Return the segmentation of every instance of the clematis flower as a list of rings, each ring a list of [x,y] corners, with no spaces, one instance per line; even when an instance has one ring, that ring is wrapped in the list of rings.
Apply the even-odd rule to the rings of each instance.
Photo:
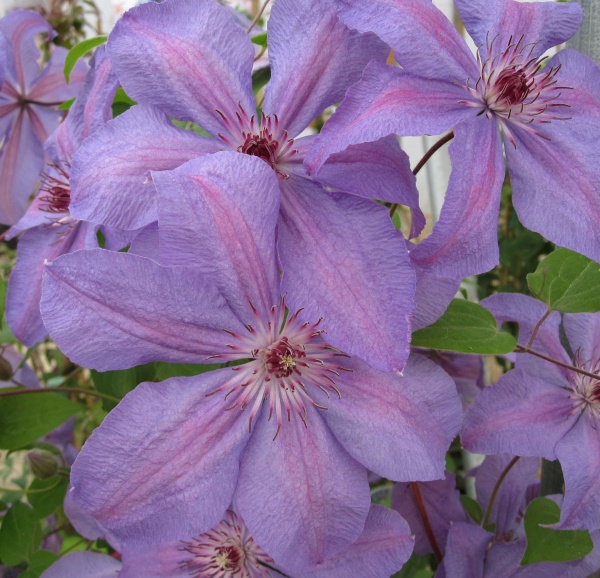
[[[58,345],[73,361],[98,370],[125,368],[156,359],[172,362],[233,362],[238,364],[193,377],[141,384],[117,406],[87,441],[72,470],[72,498],[124,543],[158,543],[200,534],[215,526],[233,500],[256,542],[280,564],[298,574],[341,553],[361,536],[370,505],[367,468],[389,479],[435,479],[443,475],[445,453],[462,419],[460,403],[451,379],[431,361],[417,355],[410,358],[403,374],[380,372],[332,347],[322,334],[329,321],[310,320],[303,310],[285,312],[275,254],[275,230],[278,222],[280,193],[270,167],[262,160],[226,151],[191,161],[174,171],[151,174],[161,197],[160,221],[164,211],[181,225],[161,238],[166,254],[175,254],[202,233],[205,243],[198,246],[198,267],[163,266],[140,256],[99,250],[84,251],[62,256],[46,267],[42,303],[43,320]]]
[[[75,96],[82,85],[86,70],[85,64],[80,61],[72,72],[70,85],[66,85],[63,72],[66,49],[54,46],[48,63],[41,71],[39,65],[40,53],[35,44],[37,34],[46,33],[49,41],[56,35],[51,27],[37,12],[26,10],[13,10],[0,20],[0,223],[14,225],[23,214],[44,163],[43,143],[57,126],[62,112],[56,109],[59,104]]]
[[[61,124],[46,143],[46,162],[41,177],[41,184],[35,199],[19,222],[8,231],[5,238],[10,239],[20,234],[18,246],[18,258],[8,284],[6,315],[8,323],[15,336],[27,346],[32,346],[46,337],[47,333],[40,314],[39,307],[44,262],[51,261],[58,256],[75,250],[98,247],[97,233],[100,228],[97,224],[74,220],[69,213],[70,195],[70,169],[73,155],[83,140],[112,117],[111,106],[118,83],[103,47],[99,47],[90,63],[92,67],[85,84],[71,108],[65,122]],[[118,249],[127,243],[125,236],[103,228],[108,247]]]
[[[441,216],[429,238],[412,250],[413,258],[426,269],[432,261],[445,262],[446,272],[462,276],[487,271],[498,263],[497,225],[501,188],[506,173],[499,127],[503,133],[515,208],[522,224],[556,243],[600,261],[600,166],[597,160],[597,143],[600,136],[600,68],[589,58],[569,49],[561,51],[546,64],[541,54],[573,36],[581,23],[581,7],[575,3],[457,0],[456,5],[465,26],[479,48],[475,59],[461,36],[430,0],[331,0],[339,9],[340,17],[350,27],[361,32],[374,32],[390,45],[402,69],[371,61],[360,81],[349,90],[342,104],[325,126],[305,162],[311,175],[317,175],[331,154],[390,134],[405,135],[440,134],[453,128],[455,138],[449,149],[453,168]]]
[[[384,61],[390,50],[373,35],[360,35],[347,29],[327,3],[304,0],[275,0],[269,21],[269,48],[272,76],[267,87],[261,117],[257,116],[251,81],[254,48],[246,32],[225,8],[213,0],[169,0],[135,7],[120,20],[108,40],[108,54],[127,93],[140,104],[112,121],[85,142],[73,160],[71,211],[74,217],[132,231],[156,221],[159,216],[156,190],[148,172],[175,168],[188,160],[227,149],[258,158],[272,169],[271,178],[280,190],[281,206],[278,229],[278,256],[283,274],[283,290],[292,309],[303,307],[310,318],[327,317],[329,342],[351,354],[363,357],[379,370],[402,369],[407,357],[415,280],[402,239],[391,225],[385,207],[372,203],[371,197],[412,207],[414,230],[419,232],[425,222],[418,208],[418,196],[408,160],[393,136],[355,148],[330,159],[322,178],[326,186],[354,194],[333,193],[307,177],[302,162],[315,137],[297,138],[298,134],[328,106],[340,100],[371,59]],[[213,137],[208,138],[175,128],[167,117],[196,122]],[[179,262],[195,264],[197,247],[191,246]],[[161,255],[161,263],[172,263]],[[258,185],[248,181],[247,189]],[[371,338],[374,328],[380,335]]]
[[[560,527],[566,529],[580,528],[592,530],[600,528],[600,491],[597,482],[600,471],[600,381],[527,354],[519,354],[514,369],[503,376],[496,385],[484,389],[466,413],[462,439],[465,448],[479,453],[490,454],[509,452],[517,455],[542,457],[549,460],[560,460],[565,478],[565,497],[561,512]],[[592,373],[599,373],[600,314],[572,314],[564,316],[564,327],[573,358],[561,344],[560,331],[561,316],[554,311],[543,323],[532,346],[535,350],[561,362]],[[501,323],[505,321],[518,321],[520,330],[519,342],[523,345],[527,344],[534,328],[546,311],[546,305],[527,296],[515,294],[497,294],[481,302]]]
[[[233,509],[229,509],[222,520],[210,531],[187,541],[179,541],[152,546],[124,549],[122,553],[122,563],[111,556],[88,552],[78,552],[63,557],[42,574],[42,578],[116,578],[158,578],[196,576],[204,578],[276,578],[282,576],[294,577],[281,567],[256,544],[243,521]],[[397,513],[372,504],[362,536],[346,552],[302,574],[302,578],[344,578],[356,571],[364,578],[387,578],[407,560],[412,550],[412,541],[408,526]]]

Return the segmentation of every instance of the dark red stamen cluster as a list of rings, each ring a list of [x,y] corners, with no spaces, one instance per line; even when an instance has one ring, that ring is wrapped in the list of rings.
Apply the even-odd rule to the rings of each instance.
[[[40,208],[45,211],[52,213],[68,213],[70,201],[70,194],[69,175],[63,167],[53,164],[52,166],[57,176],[53,176],[48,173],[42,173],[42,182],[40,188],[42,195],[40,198],[41,202]]]

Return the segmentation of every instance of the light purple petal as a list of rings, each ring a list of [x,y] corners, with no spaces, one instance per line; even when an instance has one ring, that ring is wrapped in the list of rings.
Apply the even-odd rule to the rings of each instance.
[[[565,496],[561,511],[561,519],[559,527],[565,529],[583,529],[594,530],[600,528],[600,488],[598,482],[600,478],[600,433],[597,419],[588,413],[583,413],[573,427],[558,444],[556,448],[556,454],[561,464],[565,480]]]
[[[363,529],[369,509],[370,500],[366,470],[344,451],[323,420],[318,410],[309,405],[306,428],[297,416],[283,423],[277,438],[273,440],[278,424],[260,415],[242,459],[235,501],[252,537],[279,564],[304,577],[307,568],[341,552],[358,539]]]
[[[183,545],[181,541],[173,541],[159,544],[141,545],[124,548],[122,553],[123,567],[119,578],[190,578],[190,568],[181,567],[181,562],[190,555],[183,551]]]
[[[119,83],[106,54],[105,46],[98,46],[90,63],[91,67],[83,88],[77,96],[76,100],[70,108],[65,122],[73,151],[77,149],[83,140],[101,127],[108,121],[112,119],[112,102]]]
[[[569,416],[572,406],[568,391],[515,368],[506,374],[494,386],[486,387],[466,412],[461,438],[465,448],[472,452],[488,454],[507,453],[513,455],[541,457],[551,460],[556,459],[555,446],[572,426],[575,418]]]
[[[35,43],[35,35],[47,32],[51,40],[55,34],[48,22],[38,13],[32,10],[12,10],[4,18],[0,19],[0,33],[4,34],[8,41],[7,47],[13,54],[7,54],[6,65],[7,76],[18,85],[16,87],[23,93],[30,87],[31,83],[39,72],[38,60],[40,57],[40,53]]]
[[[279,0],[273,5],[268,24],[269,46],[269,56],[272,72],[271,80],[265,92],[264,110],[266,114],[277,114],[281,127],[288,131],[290,137],[296,136],[317,116],[328,106],[340,101],[348,88],[358,80],[368,62],[374,58],[384,63],[389,53],[388,47],[373,34],[363,35],[348,29],[338,18],[335,8],[327,2],[315,2],[311,0]]]
[[[159,171],[173,169],[189,160],[219,150],[219,140],[201,137],[173,126],[166,115],[153,107],[138,105],[104,125],[82,144],[74,158],[71,176],[71,198],[70,211],[75,218],[99,223],[120,229],[136,230],[157,220],[157,207],[156,192],[149,174],[151,170]]]
[[[413,550],[414,540],[411,535],[409,526],[403,518],[395,512],[379,505],[371,505],[364,529],[359,539],[344,552],[318,565],[316,569],[308,571],[304,576],[308,578],[347,578],[351,576],[359,576],[363,578],[388,578],[392,574],[398,571],[409,558]]]
[[[47,333],[40,314],[40,302],[42,290],[42,276],[45,261],[51,262],[60,255],[81,249],[97,248],[96,227],[88,223],[79,223],[71,227],[50,228],[44,225],[25,232],[20,238],[18,245],[17,262],[9,279],[6,306],[6,319],[14,335],[26,346],[31,347],[46,337]]]
[[[151,543],[183,539],[203,533],[216,525],[222,518],[231,500],[237,482],[239,461],[249,436],[245,420],[239,421],[239,412],[228,412],[221,396],[206,397],[228,379],[231,369],[223,369],[190,378],[173,378],[160,383],[143,383],[126,396],[89,438],[72,468],[70,496],[117,537],[123,545]]]
[[[534,2],[517,2],[513,0],[456,0],[456,5],[463,23],[477,46],[482,48],[484,57],[487,53],[486,49],[486,41],[494,41],[495,51],[504,51],[511,40],[515,42],[523,37],[522,44],[536,43],[531,56],[539,56],[552,47],[567,41],[575,34],[580,25],[582,17],[581,6],[573,2],[562,4],[550,1]]]
[[[450,472],[446,472],[446,478],[442,480],[431,481],[418,484],[426,511],[437,543],[442,553],[445,549],[447,534],[452,524],[456,522],[467,522],[468,518],[460,500],[460,493],[456,488],[456,476]],[[420,556],[430,554],[433,550],[425,529],[422,516],[416,501],[414,492],[410,483],[396,483],[392,495],[392,507],[400,513],[408,522],[415,537],[415,554]]]
[[[78,364],[101,371],[125,368],[156,360],[175,362],[202,363],[207,355],[224,353],[229,339],[222,329],[237,331],[244,330],[218,290],[197,270],[181,268],[166,268],[147,258],[103,250],[92,250],[63,256],[45,267],[41,309],[45,326],[62,351]]]
[[[0,223],[11,225],[15,224],[24,213],[30,196],[32,192],[43,164],[43,150],[42,145],[31,124],[29,114],[22,108],[15,117],[0,151]]]
[[[493,505],[490,523],[495,523],[495,532],[498,537],[515,530],[525,511],[527,504],[527,490],[529,486],[537,481],[541,463],[538,458],[528,458],[522,457],[512,467],[501,483]],[[477,500],[483,511],[487,511],[491,495],[500,477],[514,456],[508,455],[494,455],[486,457],[482,465],[477,468],[476,477],[476,486]]]
[[[86,75],[88,70],[88,66],[84,60],[80,59],[75,65],[70,76],[70,84],[66,83],[64,74],[65,62],[68,50],[57,46],[53,46],[51,57],[48,64],[34,81],[28,95],[30,99],[46,103],[48,103],[48,107],[55,111],[57,104],[75,97],[84,84]],[[57,118],[63,112],[58,111]]]
[[[323,317],[329,343],[351,355],[357,355],[379,369],[402,369],[408,356],[411,312],[414,306],[415,274],[410,264],[403,239],[392,225],[385,207],[354,196],[327,192],[320,185],[292,174],[289,179],[282,182],[282,210],[278,232],[278,248],[282,271],[282,289],[292,310],[304,308],[307,318],[317,319]]]
[[[445,455],[452,441],[460,429],[462,410],[453,380],[433,362],[419,355],[411,355],[401,377],[395,372],[380,372],[357,360],[351,360],[347,365],[353,373],[343,373],[335,382],[341,394],[341,400],[334,399],[329,403],[324,419],[348,452],[367,468],[386,478],[401,481],[428,480],[439,479],[444,476]]]
[[[46,193],[38,190],[37,195],[29,205],[24,215],[20,218],[18,222],[6,232],[5,237],[6,241],[12,239],[22,232],[41,225],[47,225],[51,216],[48,211],[43,208],[48,206],[42,198],[46,196]]]
[[[329,187],[342,191],[356,194],[363,197],[401,204],[410,207],[412,215],[411,237],[416,237],[422,230],[425,224],[425,218],[419,207],[419,200],[415,177],[411,171],[408,157],[401,148],[397,138],[391,135],[374,142],[368,142],[352,145],[345,151],[331,155],[318,174],[317,180]]]
[[[15,349],[11,346],[5,346],[5,347],[2,353],[3,358],[9,363],[12,369],[14,380],[28,388],[40,388],[40,383],[35,373],[27,363],[23,363],[23,356]],[[0,380],[0,388],[11,387],[15,386],[14,382]]]
[[[102,526],[92,517],[90,513],[83,509],[78,503],[73,500],[71,495],[67,494],[63,503],[64,511],[74,529],[82,536],[89,540],[103,539],[107,541],[113,549],[120,551],[121,547],[118,541],[107,529]]]
[[[92,552],[81,551],[71,553],[59,559],[50,567],[42,573],[41,578],[116,578],[120,576],[121,562],[108,555]]]
[[[450,529],[446,546],[446,551],[443,563],[446,578],[484,578],[484,565],[487,546],[494,535],[476,525],[463,522],[457,522]]]
[[[439,220],[436,224],[431,235],[411,251],[411,259],[425,271],[431,270],[448,277],[463,277],[488,271],[498,263],[499,255],[497,236],[497,225],[501,194],[505,172],[501,140],[495,123],[483,116],[455,126],[455,137],[450,146],[450,153],[453,169]]]
[[[218,110],[232,122],[241,105],[249,115],[254,114],[255,104],[251,84],[251,79],[254,51],[248,35],[225,8],[213,0],[169,0],[162,3],[149,3],[131,9],[119,20],[108,40],[108,52],[119,79],[128,95],[137,102],[154,105],[178,120],[194,121],[214,136],[228,132],[227,124],[216,111]]]
[[[434,6],[431,0],[371,0],[367,2],[360,0],[339,0],[337,3],[342,20],[350,27],[363,32],[375,32],[391,47],[398,63],[408,72],[423,77],[464,82],[468,78],[477,78],[477,69],[472,55],[466,43],[446,16]]]
[[[310,174],[316,175],[329,156],[356,144],[374,141],[391,134],[403,136],[438,135],[474,115],[472,110],[460,102],[468,94],[464,88],[445,80],[424,79],[380,62],[371,62],[366,68],[360,81],[349,89],[344,100],[333,116],[326,122],[312,150],[307,156],[305,165]]]
[[[152,259],[158,262],[159,260],[159,234],[158,223],[154,222],[144,228],[136,234],[132,241],[128,253],[134,254]]]
[[[594,314],[564,314],[563,319],[564,328],[570,347],[573,352],[579,351],[583,360],[590,360],[597,357],[600,352],[600,313]]]
[[[514,205],[520,220],[526,227],[539,233],[558,245],[577,251],[600,262],[600,167],[597,142],[600,131],[600,68],[589,58],[570,49],[561,51],[547,66],[563,66],[555,79],[559,86],[568,86],[573,90],[563,90],[557,102],[569,105],[566,114],[570,120],[556,120],[538,127],[543,137],[529,133],[516,127],[509,127],[515,137],[517,149],[509,144],[506,149],[512,187]]]
[[[198,267],[207,274],[220,289],[230,305],[243,320],[252,321],[250,303],[257,308],[262,319],[268,318],[270,308],[280,303],[279,276],[275,255],[275,233],[279,211],[280,196],[277,177],[270,167],[260,159],[234,152],[222,152],[191,161],[173,171],[152,174],[159,196],[159,246],[161,262],[168,265],[181,265]]]
[[[412,320],[412,327],[413,331],[417,330],[432,324],[444,314],[450,302],[456,295],[459,289],[462,278],[456,277],[452,278],[440,276],[435,273],[435,264],[433,267],[434,271],[424,270],[417,265],[413,263],[416,273],[417,284],[415,296],[416,306]]]

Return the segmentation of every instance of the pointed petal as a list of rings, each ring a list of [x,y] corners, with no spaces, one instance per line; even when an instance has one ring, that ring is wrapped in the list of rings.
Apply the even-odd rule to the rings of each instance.
[[[0,150],[0,223],[11,225],[15,224],[24,213],[29,199],[43,165],[43,147],[32,126],[30,118],[25,109],[21,109],[16,116]]]
[[[356,194],[362,197],[380,200],[407,206],[411,209],[412,215],[411,237],[416,237],[422,230],[425,224],[425,218],[419,207],[419,202],[416,179],[411,170],[408,156],[400,147],[398,139],[391,135],[372,142],[368,142],[352,145],[344,151],[330,156],[318,174],[317,180],[327,186],[342,191]]]
[[[361,80],[351,87],[335,113],[325,124],[305,163],[309,174],[316,175],[331,154],[345,150],[351,145],[377,140],[387,135],[414,136],[440,134],[462,121],[473,117],[473,110],[461,103],[468,95],[465,89],[445,80],[424,79],[388,65],[372,61],[365,69]]]
[[[231,501],[238,477],[239,461],[249,436],[244,420],[240,422],[238,412],[225,412],[226,405],[221,396],[206,397],[228,379],[232,369],[221,369],[190,378],[173,378],[160,383],[143,383],[126,396],[89,438],[72,468],[70,496],[117,537],[123,545],[152,543],[189,538],[207,531],[220,521]]]
[[[563,529],[583,529],[594,530],[600,528],[600,489],[597,484],[600,477],[600,432],[598,428],[598,421],[588,413],[583,413],[576,424],[558,444],[556,448],[556,454],[561,464],[565,480],[565,495],[561,510],[561,519],[559,527]]]
[[[6,310],[6,319],[14,335],[26,346],[31,347],[46,337],[47,333],[40,314],[40,302],[42,290],[42,276],[45,261],[51,262],[60,255],[81,249],[97,248],[96,227],[87,223],[79,223],[72,227],[50,228],[44,225],[25,232],[19,239],[17,257],[17,262],[10,276],[7,293]]]
[[[501,194],[505,171],[501,141],[496,124],[484,116],[460,124],[455,129],[455,137],[449,148],[453,169],[439,220],[434,227],[432,234],[411,251],[411,259],[426,271],[431,269],[446,277],[463,277],[488,271],[498,263],[499,257],[497,234],[497,225]]]
[[[443,554],[445,548],[448,532],[452,524],[456,522],[467,522],[468,518],[460,500],[460,493],[456,487],[456,476],[450,472],[446,472],[446,479],[419,483],[418,485],[429,520],[438,546]],[[410,483],[397,483],[394,487],[392,498],[392,507],[406,519],[415,537],[415,554],[420,556],[434,553],[423,522],[423,517],[416,502],[415,495]]]
[[[230,122],[235,121],[239,105],[250,115],[254,114],[255,104],[251,84],[251,76],[254,52],[248,35],[226,8],[211,0],[177,0],[166,3],[149,3],[131,9],[119,20],[108,40],[108,53],[126,93],[138,103],[154,105],[176,119],[196,122],[214,136],[228,132],[227,123],[217,114],[218,109]]]
[[[330,193],[314,182],[293,175],[282,183],[282,211],[278,232],[278,248],[282,271],[282,289],[292,310],[303,308],[308,319],[323,317],[329,343],[351,355],[357,355],[379,369],[403,369],[408,353],[410,315],[414,306],[415,275],[409,261],[404,242],[389,220],[386,208],[352,195]]]
[[[31,90],[27,96],[32,100],[39,101],[45,103],[52,103],[51,108],[55,111],[57,104],[77,96],[78,92],[83,87],[88,70],[88,66],[84,60],[79,60],[71,72],[69,85],[67,83],[64,75],[65,61],[69,50],[57,46],[53,46],[51,57],[49,62],[32,84]]]
[[[80,578],[84,576],[87,578],[116,578],[120,576],[121,562],[108,555],[95,552],[80,551],[71,553],[59,559],[46,570],[42,573],[41,578]]]
[[[389,53],[387,46],[373,34],[362,35],[349,29],[339,20],[334,6],[326,2],[314,2],[310,0],[279,0],[273,6],[268,23],[269,45],[269,56],[272,72],[271,80],[265,92],[264,110],[266,114],[277,114],[281,127],[288,131],[290,137],[296,136],[327,107],[341,100],[347,89],[359,79],[367,63],[374,59],[384,63]]]
[[[91,540],[101,539],[107,541],[114,550],[121,551],[121,546],[116,538],[105,528],[94,519],[89,512],[85,510],[76,502],[72,498],[71,494],[67,493],[63,503],[64,512],[72,526],[81,536]]]
[[[65,123],[71,145],[71,150],[75,151],[80,145],[82,141],[101,127],[108,121],[112,119],[112,102],[119,83],[106,54],[105,46],[100,46],[96,50],[90,63],[91,67],[83,88],[77,96],[76,100],[70,108]]]
[[[475,61],[466,43],[449,20],[445,16],[430,0],[373,0],[366,2],[359,0],[341,0],[337,2],[341,18],[348,26],[361,32],[374,32],[391,47],[398,63],[407,71],[423,77],[464,82],[468,78],[477,78]]]
[[[568,391],[515,368],[506,374],[494,386],[486,387],[466,412],[461,438],[465,448],[472,452],[488,454],[508,453],[512,455],[540,457],[551,460],[556,459],[555,446],[572,426],[576,417],[570,416],[572,406]]]
[[[445,455],[452,441],[459,431],[462,417],[462,409],[453,380],[433,362],[419,355],[411,355],[402,376],[392,372],[380,372],[357,360],[352,360],[347,364],[353,373],[345,373],[335,380],[341,394],[341,400],[334,399],[329,403],[324,419],[348,453],[370,470],[388,479],[406,481],[439,479],[444,476]]]
[[[503,479],[495,497],[490,522],[495,524],[495,532],[497,536],[514,532],[527,506],[527,488],[539,481],[538,475],[541,465],[540,458],[533,458],[521,457],[511,468]],[[477,468],[476,477],[476,490],[477,500],[484,512],[486,512],[493,492],[499,479],[514,456],[503,454],[487,456],[482,465]]]
[[[268,318],[270,308],[280,303],[279,276],[275,255],[275,238],[280,196],[277,177],[270,167],[259,158],[228,151],[193,160],[173,171],[152,174],[159,196],[159,242],[161,263],[168,265],[181,265],[198,267],[212,278],[240,319],[252,320],[249,302],[258,309],[262,319]]]
[[[108,123],[98,130],[82,144],[74,158],[71,176],[71,198],[70,211],[74,218],[90,221],[126,230],[138,229],[157,220],[157,203],[155,189],[148,172],[173,169],[193,158],[217,151],[219,142],[214,139],[200,137],[191,132],[174,127],[165,114],[152,107],[137,105]]]
[[[9,78],[17,83],[21,93],[25,93],[39,72],[38,62],[40,54],[35,42],[35,35],[43,33],[48,34],[49,41],[56,35],[49,23],[38,13],[32,10],[12,10],[0,20],[0,33],[4,34],[8,41],[6,48],[10,51],[5,62]]]
[[[316,569],[307,572],[306,578],[346,578],[350,576],[359,576],[363,578],[387,578],[399,570],[409,558],[412,552],[414,541],[411,535],[409,526],[403,518],[395,512],[379,505],[371,505],[364,530],[359,539],[344,552],[318,565]]]
[[[103,250],[92,250],[65,255],[45,267],[41,309],[45,326],[62,351],[78,364],[102,371],[125,368],[157,360],[174,362],[201,363],[207,355],[223,354],[230,339],[222,330],[226,328],[235,331],[244,330],[221,295],[200,271],[181,268],[165,268],[146,258]]]
[[[600,314],[596,313],[594,314],[564,314],[563,319],[564,328],[570,347],[573,352],[579,351],[583,360],[592,359],[598,352],[597,348],[600,343]]]
[[[450,527],[443,564],[446,578],[484,578],[484,567],[486,550],[490,541],[494,536],[480,527],[471,523],[459,522]]]
[[[363,529],[369,509],[370,500],[366,470],[345,452],[326,425],[317,409],[309,406],[306,428],[296,414],[288,422],[284,422],[275,441],[276,424],[262,416],[258,420],[242,460],[235,501],[252,537],[279,564],[303,576],[308,567],[322,562],[326,559],[340,553],[358,539]]]
[[[496,0],[492,3],[487,0],[455,0],[462,21],[477,46],[484,49],[483,53],[487,55],[486,42],[494,40],[495,49],[503,51],[508,45],[511,38],[516,42],[523,36],[523,44],[537,43],[532,52],[532,57],[540,56],[550,48],[565,42],[575,34],[581,24],[582,16],[581,6],[573,2],[565,4],[545,1],[541,2],[517,2],[513,0]]]
[[[539,233],[555,243],[583,254],[600,262],[600,168],[597,145],[600,126],[600,68],[589,58],[570,49],[561,51],[547,66],[563,66],[555,78],[559,86],[567,86],[573,89],[563,91],[558,101],[571,107],[566,109],[569,120],[556,120],[541,126],[540,132],[545,138],[511,126],[516,142],[516,148],[508,144],[506,150],[515,208],[521,221],[526,227]]]

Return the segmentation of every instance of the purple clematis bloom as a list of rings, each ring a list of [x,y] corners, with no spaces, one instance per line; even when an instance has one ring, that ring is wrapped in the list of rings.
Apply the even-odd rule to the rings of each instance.
[[[73,154],[85,138],[96,130],[112,117],[111,106],[118,83],[103,47],[98,47],[91,62],[91,69],[85,84],[71,108],[65,122],[61,124],[46,143],[46,161],[38,194],[20,221],[7,232],[7,240],[22,233],[19,239],[17,262],[9,281],[7,296],[6,318],[13,334],[28,347],[46,338],[47,333],[40,315],[39,306],[44,262],[50,262],[60,255],[77,250],[98,247],[97,233],[100,228],[97,224],[74,220],[69,213],[70,193],[70,173]],[[128,243],[124,236],[103,228],[107,247],[117,249]]]
[[[543,67],[542,53],[572,37],[581,23],[581,7],[574,3],[536,2],[523,3],[512,0],[455,0],[460,16],[479,49],[476,60],[451,22],[428,0],[333,0],[344,23],[361,32],[374,32],[390,45],[402,69],[371,61],[361,80],[349,90],[341,106],[325,126],[305,161],[310,173],[316,176],[329,156],[354,145],[378,139],[390,134],[407,135],[438,134],[453,128],[455,137],[450,149],[453,170],[441,216],[430,237],[413,250],[413,258],[426,268],[433,260],[444,260],[447,272],[461,276],[487,271],[498,263],[497,219],[505,168],[499,129],[503,131],[515,207],[522,224],[556,243],[600,261],[600,165],[596,159],[600,134],[600,68],[589,58],[569,49],[561,51]]]
[[[361,536],[370,505],[367,468],[387,478],[401,480],[441,478],[445,453],[461,422],[460,402],[451,379],[431,361],[417,355],[410,358],[403,374],[379,372],[357,358],[351,359],[327,343],[320,327],[329,321],[308,322],[304,311],[285,313],[275,255],[275,231],[279,217],[280,191],[270,167],[261,160],[228,151],[194,160],[174,171],[152,174],[160,195],[160,220],[181,223],[174,231],[162,226],[165,251],[171,256],[193,243],[201,231],[204,245],[197,244],[197,267],[163,267],[148,258],[99,250],[64,255],[46,267],[42,304],[43,319],[60,348],[74,361],[99,370],[126,368],[157,358],[169,362],[235,361],[244,363],[193,377],[141,384],[116,407],[89,439],[72,469],[72,498],[125,543],[151,543],[181,539],[207,531],[219,521],[233,500],[254,538],[274,560],[297,574],[342,552]]]
[[[292,308],[304,307],[310,318],[327,317],[330,343],[366,360],[379,370],[402,369],[407,357],[415,279],[402,238],[391,225],[385,207],[372,203],[372,198],[405,204],[413,209],[414,235],[420,231],[425,221],[418,207],[418,196],[408,160],[393,136],[355,147],[329,160],[321,178],[328,187],[355,194],[332,193],[308,177],[302,162],[315,137],[297,138],[298,134],[328,106],[340,100],[371,59],[384,61],[390,50],[372,34],[362,35],[347,29],[327,3],[308,0],[275,0],[269,22],[269,48],[272,76],[267,87],[261,117],[257,118],[251,78],[254,49],[247,33],[224,7],[213,0],[171,0],[134,7],[119,21],[108,41],[108,53],[126,92],[140,104],[106,125],[84,144],[74,158],[71,213],[77,218],[134,231],[158,219],[158,195],[148,172],[176,168],[188,160],[227,149],[262,159],[272,169],[271,178],[279,186],[281,198],[277,247],[286,299]],[[203,137],[174,127],[168,117],[197,123],[215,138]],[[162,263],[171,264],[162,253]],[[247,182],[248,190],[258,184]],[[166,226],[185,226],[169,222]]]
[[[206,578],[275,578],[285,575],[298,578],[346,578],[354,573],[364,578],[387,578],[404,564],[411,554],[413,542],[408,526],[397,513],[377,505],[371,505],[363,533],[358,540],[343,553],[307,571],[301,575],[291,573],[280,566],[258,546],[250,534],[242,518],[231,509],[227,510],[223,519],[211,530],[190,540],[123,549],[121,563],[111,556],[85,552],[72,553],[58,561],[42,574],[42,578],[140,578],[168,578],[196,576]]]
[[[600,489],[597,484],[600,473],[600,381],[527,354],[519,354],[515,368],[503,376],[496,385],[485,389],[466,413],[462,439],[464,446],[471,451],[488,454],[507,452],[518,455],[543,457],[549,460],[559,459],[564,473],[566,489],[561,515],[560,527],[566,529],[580,528],[592,530],[600,528]],[[573,360],[561,343],[560,336],[561,315],[554,311],[543,323],[532,346],[536,350],[563,363],[576,366],[588,372],[600,373],[600,314],[576,314],[564,315],[563,325],[570,347],[574,354]],[[546,311],[546,305],[527,296],[515,294],[497,294],[481,302],[501,323],[505,321],[518,321],[520,329],[519,342],[523,345],[527,344],[534,328]]]
[[[44,163],[43,143],[58,125],[62,112],[55,108],[64,101],[74,97],[82,85],[87,66],[81,61],[72,72],[70,85],[66,85],[63,72],[66,49],[54,46],[48,63],[41,71],[39,65],[40,54],[35,44],[35,36],[44,32],[50,41],[55,35],[51,27],[37,12],[26,10],[13,10],[0,20],[0,223],[13,225],[23,214]]]

